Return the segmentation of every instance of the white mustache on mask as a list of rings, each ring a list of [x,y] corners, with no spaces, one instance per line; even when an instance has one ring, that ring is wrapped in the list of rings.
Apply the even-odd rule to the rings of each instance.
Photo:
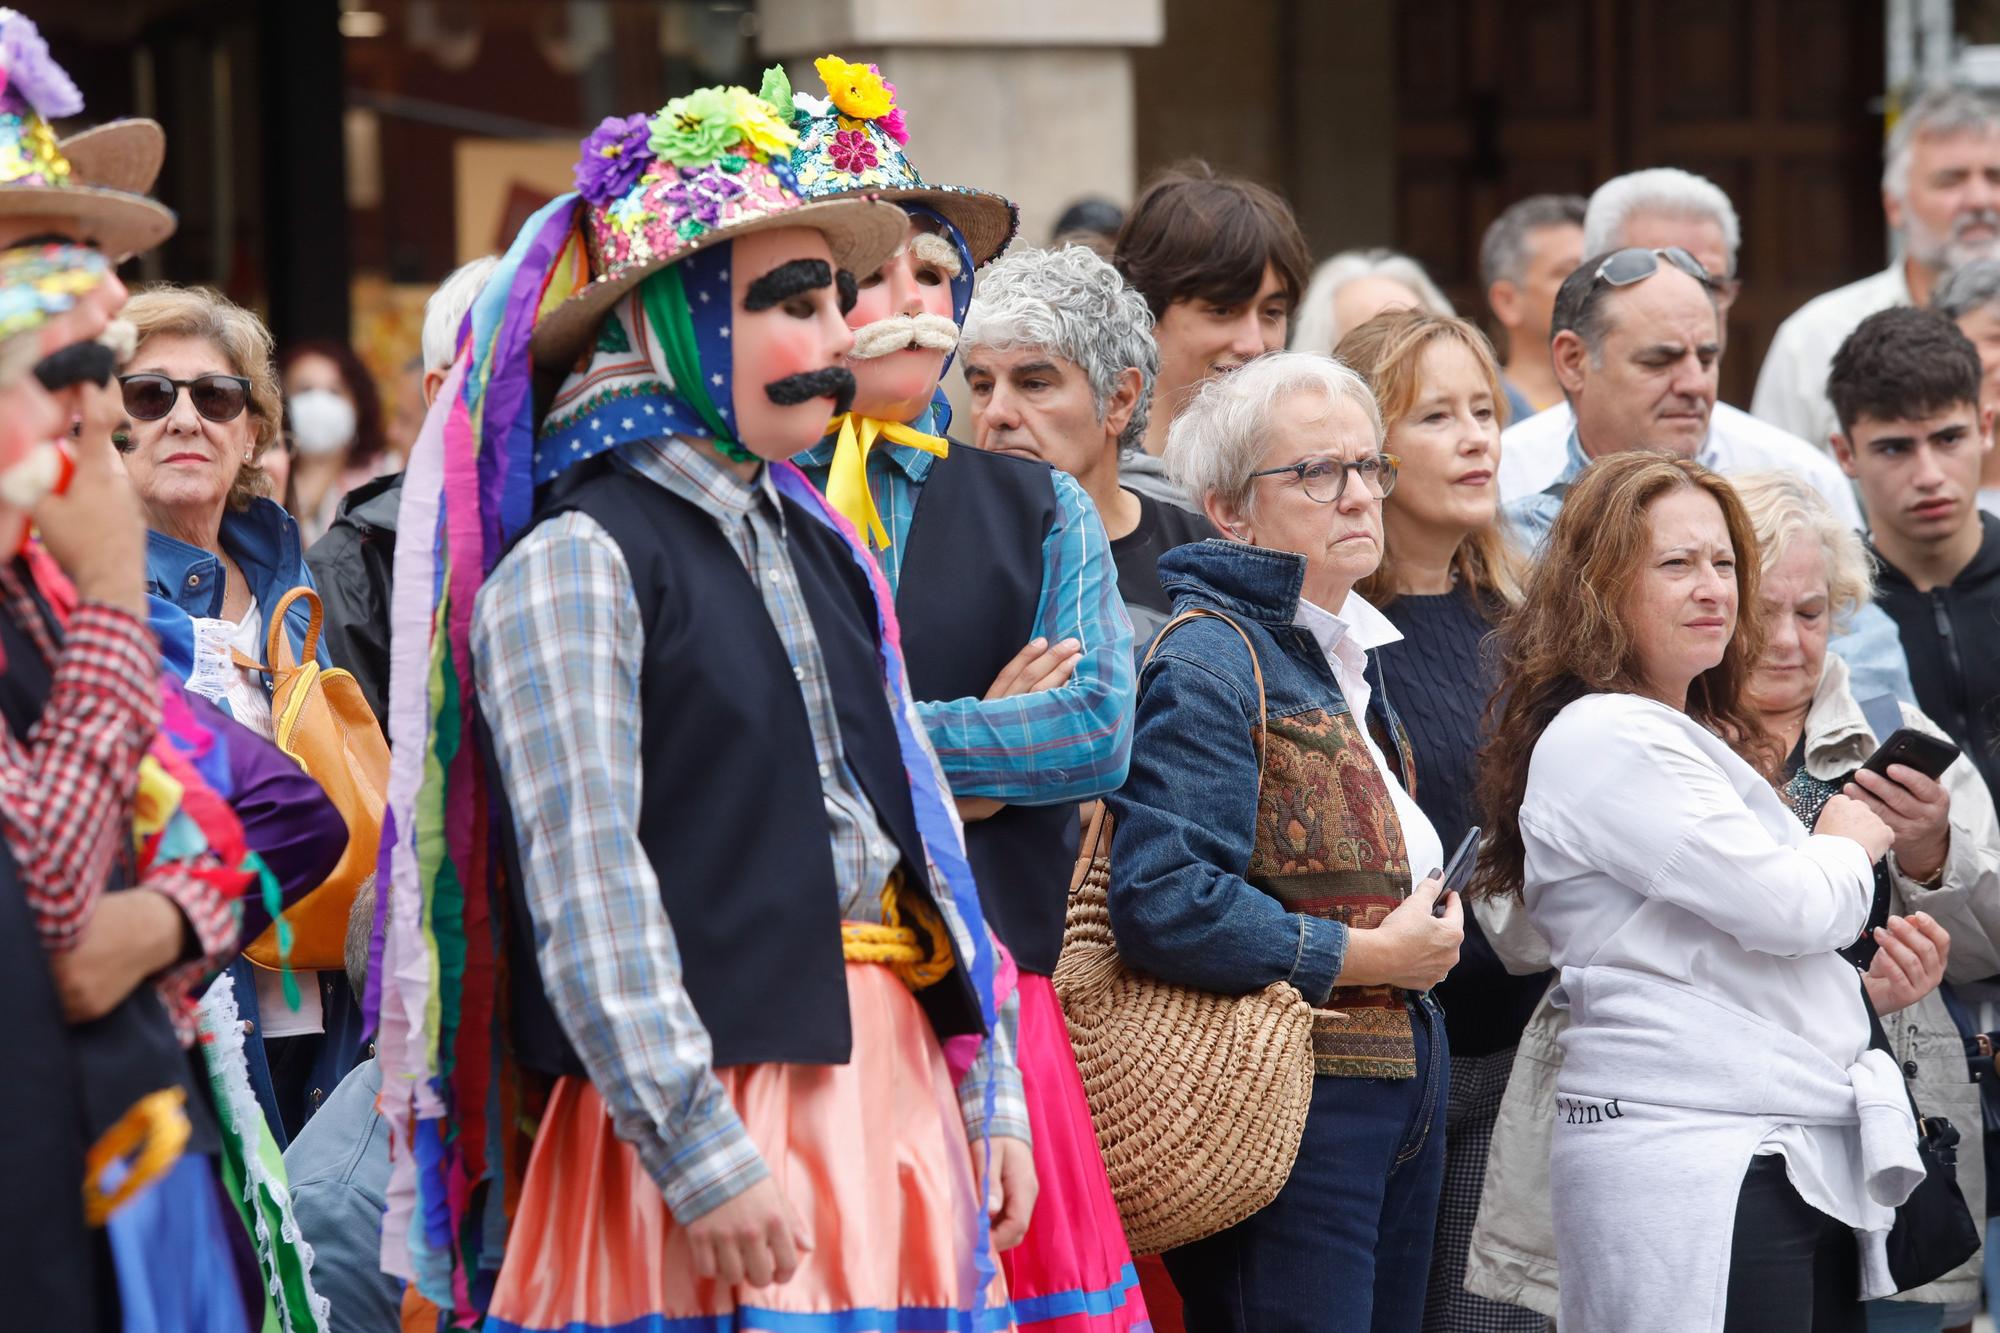
[[[911,347],[947,352],[953,351],[957,344],[960,329],[950,319],[926,312],[912,315],[893,315],[870,323],[855,331],[853,348],[849,355],[850,360],[872,359]]]

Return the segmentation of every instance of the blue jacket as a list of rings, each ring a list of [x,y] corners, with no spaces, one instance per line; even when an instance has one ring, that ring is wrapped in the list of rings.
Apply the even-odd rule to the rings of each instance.
[[[1226,994],[1248,994],[1276,981],[1288,981],[1313,1005],[1325,1004],[1344,960],[1348,929],[1338,922],[1295,913],[1244,878],[1255,844],[1260,780],[1254,741],[1259,703],[1251,663],[1239,635],[1220,621],[1200,618],[1168,636],[1142,670],[1129,777],[1108,803],[1116,821],[1108,904],[1119,953],[1135,968],[1172,982]],[[1198,607],[1222,611],[1244,629],[1257,650],[1271,721],[1319,710],[1338,716],[1349,710],[1325,656],[1308,630],[1293,624],[1306,571],[1303,556],[1210,538],[1171,549],[1160,557],[1157,568],[1176,614]],[[1376,657],[1370,654],[1370,720],[1386,757],[1407,775],[1407,761]]]
[[[298,1062],[282,1079],[274,1079],[261,1040],[246,1045],[250,1079],[278,1145],[282,1148],[360,1056],[362,1020],[344,976],[336,970],[301,976],[300,985],[320,985],[326,1035],[307,1061]],[[222,616],[225,571],[219,557],[153,529],[148,536],[149,622],[160,642],[163,664],[184,682],[193,671],[193,618]],[[245,510],[225,510],[220,532],[221,544],[241,569],[262,616],[262,637],[268,639],[271,612],[288,590],[314,583],[303,558],[297,524],[280,504],[256,497]],[[232,966],[240,1015],[256,1031],[260,1020],[251,965],[240,957]],[[287,611],[286,622],[294,653],[302,653],[311,613],[301,601]],[[322,664],[330,665],[323,640],[315,655]]]
[[[223,564],[215,555],[153,529],[148,535],[149,620],[161,646],[163,664],[183,681],[193,670],[193,618],[221,618],[224,592]],[[220,533],[222,546],[241,569],[263,617],[263,635],[268,637],[271,611],[288,590],[314,582],[304,560],[296,521],[277,503],[265,498],[254,498],[246,510],[225,510]],[[302,601],[288,611],[286,620],[295,653],[301,652],[310,617]],[[327,664],[323,640],[316,657]]]

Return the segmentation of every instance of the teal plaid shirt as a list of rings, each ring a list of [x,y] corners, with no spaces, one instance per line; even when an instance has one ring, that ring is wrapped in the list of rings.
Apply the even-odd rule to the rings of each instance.
[[[933,746],[954,793],[1035,806],[1087,800],[1117,789],[1123,782],[1129,757],[1136,686],[1132,627],[1121,597],[1109,543],[1092,501],[1071,476],[1057,470],[1053,475],[1059,514],[1042,544],[1043,570],[1034,633],[1052,642],[1075,637],[1084,649],[1070,682],[1056,689],[991,701],[971,697],[917,702]],[[918,500],[931,468],[944,460],[909,446],[881,443],[869,452],[868,482],[892,545],[874,554],[893,590],[899,589],[902,557]],[[792,460],[824,491],[833,453],[832,441],[825,441]],[[935,429],[928,415],[911,424],[926,433]],[[952,450],[972,447],[954,440]]]

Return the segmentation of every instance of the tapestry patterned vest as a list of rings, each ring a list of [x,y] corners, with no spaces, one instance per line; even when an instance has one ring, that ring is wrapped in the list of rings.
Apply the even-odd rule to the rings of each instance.
[[[1245,879],[1292,911],[1361,928],[1374,928],[1412,892],[1413,875],[1392,797],[1366,746],[1358,721],[1349,713],[1315,709],[1269,719],[1254,847]],[[1336,987],[1324,1007],[1315,1008],[1313,1034],[1315,1074],[1342,1077],[1413,1078],[1417,1070],[1406,991],[1390,985]],[[1381,739],[1384,755],[1409,755],[1398,736]],[[1403,779],[1414,790],[1406,758]]]

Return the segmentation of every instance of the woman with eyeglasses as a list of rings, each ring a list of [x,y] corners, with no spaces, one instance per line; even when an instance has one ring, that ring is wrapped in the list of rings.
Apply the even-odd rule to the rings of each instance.
[[[1230,995],[1288,982],[1313,1010],[1313,1092],[1301,1143],[1283,1191],[1243,1223],[1165,1254],[1191,1333],[1353,1330],[1411,1333],[1420,1328],[1444,1154],[1443,1115],[1449,1063],[1440,1014],[1428,994],[1456,962],[1464,925],[1459,901],[1439,901],[1443,849],[1429,819],[1410,797],[1411,751],[1373,661],[1374,651],[1401,636],[1355,589],[1383,557],[1383,503],[1397,477],[1374,398],[1358,374],[1323,356],[1277,352],[1209,383],[1171,425],[1165,466],[1226,538],[1182,545],[1160,557],[1159,572],[1176,614],[1204,613],[1165,629],[1142,673],[1128,781],[1108,802],[1117,822],[1108,901],[1119,952],[1131,967],[1168,981]]]
[[[137,327],[137,350],[119,377],[128,426],[123,459],[147,515],[150,618],[166,667],[255,733],[273,736],[269,676],[237,665],[237,656],[266,664],[271,612],[290,589],[312,584],[293,517],[266,495],[268,480],[259,463],[278,438],[282,410],[269,333],[257,316],[209,289],[158,286],[131,299],[122,314]],[[335,971],[299,975],[302,1003],[296,1010],[283,1000],[280,974],[240,961],[233,966],[239,1010],[261,1043],[249,1043],[251,1081],[281,1147],[353,1065],[360,1051],[360,1014],[343,976]],[[301,655],[311,613],[302,599],[287,609],[285,628],[294,655]],[[331,666],[322,642],[315,656]]]

